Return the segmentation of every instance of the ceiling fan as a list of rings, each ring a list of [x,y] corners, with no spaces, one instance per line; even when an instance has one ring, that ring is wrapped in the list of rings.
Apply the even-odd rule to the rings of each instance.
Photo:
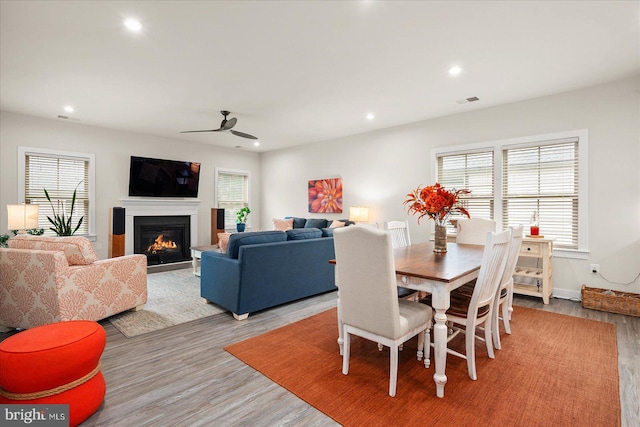
[[[238,131],[231,129],[237,124],[237,119],[233,118],[227,119],[227,116],[231,113],[228,111],[222,110],[221,113],[224,117],[221,123],[220,128],[216,129],[208,130],[203,130],[183,131],[179,133],[211,132],[228,131],[237,136],[255,140],[259,139],[257,137],[243,132]]]

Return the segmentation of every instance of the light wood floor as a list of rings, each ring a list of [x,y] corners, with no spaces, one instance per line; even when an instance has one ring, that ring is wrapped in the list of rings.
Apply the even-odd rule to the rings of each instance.
[[[229,313],[222,314],[129,339],[125,337],[107,321],[101,322],[107,333],[107,345],[102,358],[102,370],[107,383],[107,394],[103,406],[81,426],[137,426],[334,426],[339,424],[224,351],[224,346],[262,333],[334,307],[336,303],[336,293],[329,293],[251,315],[247,321],[236,321]],[[514,305],[523,306],[616,324],[618,341],[622,427],[640,426],[640,319],[591,310],[583,309],[579,303],[552,298],[550,305],[544,306],[540,299],[516,296]],[[9,335],[0,333],[0,341]]]

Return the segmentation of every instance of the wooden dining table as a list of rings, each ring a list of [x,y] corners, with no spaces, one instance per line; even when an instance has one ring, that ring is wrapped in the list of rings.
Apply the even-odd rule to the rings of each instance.
[[[427,242],[394,249],[394,256],[397,282],[397,286],[430,293],[432,294],[432,307],[435,311],[434,318],[435,322],[433,334],[434,345],[435,372],[433,377],[436,385],[436,395],[444,398],[444,388],[447,381],[446,372],[447,340],[446,311],[450,306],[450,292],[468,282],[478,277],[484,250],[484,246],[448,243],[446,253],[434,253],[434,242]],[[339,300],[339,292],[340,284],[336,283],[338,290],[338,321],[340,354],[343,354],[343,345],[341,311]]]

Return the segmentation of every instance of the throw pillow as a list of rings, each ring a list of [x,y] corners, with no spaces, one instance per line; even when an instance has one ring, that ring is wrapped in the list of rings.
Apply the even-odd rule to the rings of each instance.
[[[229,233],[219,233],[217,234],[218,238],[218,246],[220,249],[221,253],[226,253],[228,245],[230,235],[232,235]]]
[[[288,230],[293,229],[293,218],[288,218],[290,219],[273,219],[274,229],[275,230],[284,231]]]
[[[346,225],[345,222],[340,221],[336,220],[333,220],[329,228],[334,228],[343,227]]]

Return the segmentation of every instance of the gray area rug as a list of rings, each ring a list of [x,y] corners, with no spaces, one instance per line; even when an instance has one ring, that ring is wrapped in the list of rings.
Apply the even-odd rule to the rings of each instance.
[[[109,321],[128,338],[221,313],[225,310],[213,304],[207,304],[200,296],[200,278],[193,275],[193,270],[191,268],[148,274],[148,300],[142,310],[124,312],[110,317]]]

